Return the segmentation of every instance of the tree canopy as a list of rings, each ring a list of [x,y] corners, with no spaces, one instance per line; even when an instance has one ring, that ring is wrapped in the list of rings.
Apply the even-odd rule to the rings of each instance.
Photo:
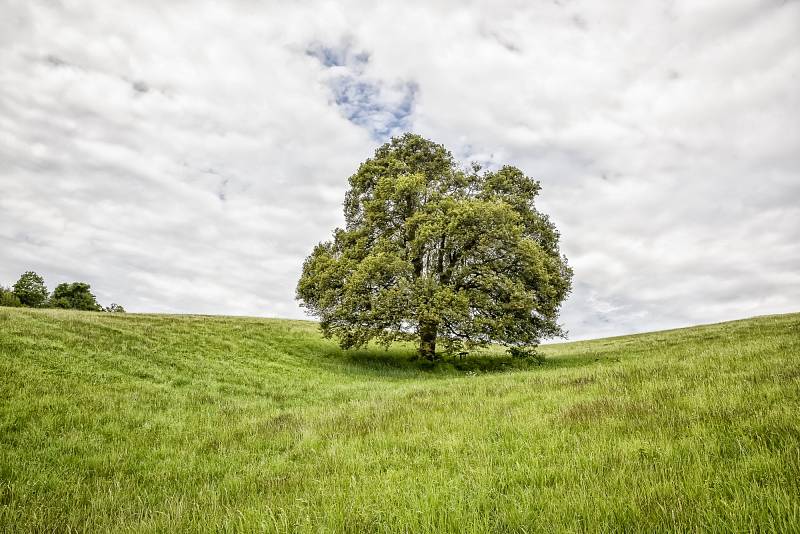
[[[23,273],[13,287],[13,293],[18,298],[22,305],[32,307],[39,307],[45,304],[48,296],[48,291],[41,276],[31,270]]]
[[[91,293],[89,284],[84,282],[74,282],[72,283],[61,283],[56,287],[50,300],[50,307],[94,311],[103,311],[103,309],[97,302],[95,296]]]
[[[534,202],[541,185],[516,168],[507,165],[495,171],[483,171],[477,164],[462,170],[447,149],[415,134],[405,134],[381,146],[349,179],[350,187],[344,202],[345,228],[335,228],[332,240],[318,244],[304,263],[296,294],[310,313],[319,318],[323,335],[337,337],[343,348],[358,347],[374,340],[387,345],[396,340],[417,340],[420,356],[434,358],[438,339],[448,352],[500,342],[520,354],[534,348],[542,338],[565,334],[557,322],[559,307],[570,291],[572,272],[558,248],[559,234],[549,218],[536,209]]]

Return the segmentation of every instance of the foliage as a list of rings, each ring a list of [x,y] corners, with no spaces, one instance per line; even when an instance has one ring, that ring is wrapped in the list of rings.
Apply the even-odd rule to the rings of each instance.
[[[120,305],[116,303],[112,303],[111,305],[105,308],[104,307],[104,311],[112,313],[125,313],[125,310],[122,305]]]
[[[0,286],[0,306],[7,307],[18,307],[22,306],[22,304],[18,297],[15,295],[11,289]]]
[[[380,147],[349,179],[350,189],[343,204],[347,228],[334,230],[333,240],[319,244],[305,261],[296,294],[311,314],[319,317],[324,335],[337,337],[344,348],[361,347],[373,339],[385,345],[398,340],[419,340],[419,354],[433,359],[437,339],[441,339],[448,353],[495,343],[530,350],[544,337],[564,335],[557,321],[559,308],[570,289],[572,273],[558,247],[559,235],[552,222],[533,205],[541,185],[511,166],[483,173],[478,165],[461,171],[445,147],[408,133]]]
[[[544,357],[533,350],[527,347],[521,347],[513,346],[508,349],[509,354],[514,358],[530,360],[535,362],[538,364],[544,364]]]
[[[27,271],[21,275],[19,279],[13,286],[13,291],[16,296],[23,305],[31,307],[39,307],[45,304],[48,295],[48,291],[44,283],[44,279],[36,273],[31,271]]]
[[[411,532],[420,534],[448,532],[796,532],[800,513],[800,387],[800,313],[672,331],[538,347],[547,358],[545,366],[514,372],[457,371],[448,357],[442,361],[412,360],[414,348],[397,344],[388,351],[344,351],[320,336],[312,322],[217,317],[90,314],[71,311],[3,308],[0,313],[0,529],[5,532]],[[492,348],[468,358],[519,362]]]
[[[103,309],[97,302],[95,296],[91,293],[89,284],[84,282],[60,283],[55,289],[49,302],[50,307],[92,311],[103,311]]]

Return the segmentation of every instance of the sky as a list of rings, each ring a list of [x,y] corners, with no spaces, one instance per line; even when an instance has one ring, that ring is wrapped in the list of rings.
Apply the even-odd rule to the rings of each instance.
[[[562,235],[561,248],[575,272],[573,290],[560,316],[571,340],[628,333],[800,310],[800,2],[723,0],[630,2],[540,1],[269,2],[0,0],[0,284],[9,286],[26,270],[42,273],[48,286],[75,280],[88,281],[101,304],[119,303],[131,312],[192,313],[304,318],[294,293],[304,257],[343,222],[342,205],[349,175],[389,137],[411,130],[448,147],[460,163],[479,162],[490,168],[511,163],[542,183],[538,207],[552,218]]]

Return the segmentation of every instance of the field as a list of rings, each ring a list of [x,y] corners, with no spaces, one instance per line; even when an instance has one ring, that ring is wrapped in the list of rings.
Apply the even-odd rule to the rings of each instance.
[[[545,364],[525,365],[493,352],[427,366],[413,359],[411,348],[346,352],[320,337],[313,322],[243,318],[142,315],[0,308],[0,531],[442,532],[631,531],[800,531],[800,314],[775,316],[655,333],[544,346]]]

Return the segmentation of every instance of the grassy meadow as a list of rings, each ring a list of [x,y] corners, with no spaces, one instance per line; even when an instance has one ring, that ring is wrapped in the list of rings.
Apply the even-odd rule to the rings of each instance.
[[[411,347],[346,352],[320,337],[313,322],[245,318],[145,315],[0,308],[0,532],[110,531],[115,532],[527,532],[636,531],[800,532],[800,314],[773,316],[663,332],[544,346],[545,364],[528,365],[491,352],[429,364],[414,360]]]

